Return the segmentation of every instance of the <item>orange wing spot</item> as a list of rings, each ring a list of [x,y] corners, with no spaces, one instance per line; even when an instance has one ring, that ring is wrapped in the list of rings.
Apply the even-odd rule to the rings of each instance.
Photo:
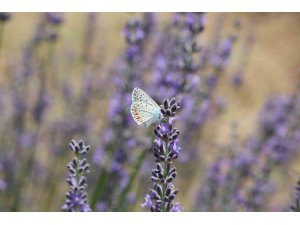
[[[131,110],[134,120],[139,124],[141,124],[145,121],[142,119],[142,115],[141,117],[140,113],[135,105],[131,108]]]

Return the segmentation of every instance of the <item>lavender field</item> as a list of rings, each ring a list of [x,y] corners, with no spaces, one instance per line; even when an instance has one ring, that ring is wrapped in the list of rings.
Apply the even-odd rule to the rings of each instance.
[[[162,212],[218,211],[300,211],[300,42],[299,13],[5,13],[0,13],[0,211],[137,211]]]

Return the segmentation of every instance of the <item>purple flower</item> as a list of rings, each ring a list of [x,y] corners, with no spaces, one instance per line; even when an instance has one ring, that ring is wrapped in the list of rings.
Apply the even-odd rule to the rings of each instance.
[[[5,190],[7,185],[7,184],[1,177],[0,179],[0,192]]]
[[[206,17],[204,13],[187,13],[186,20],[186,25],[194,35],[203,31],[204,27],[206,23]]]
[[[216,86],[218,81],[218,77],[217,76],[213,74],[214,75],[210,75],[212,76],[207,77],[206,82],[207,86],[212,89],[214,89]]]
[[[153,183],[153,188],[150,188],[149,193],[145,197],[145,202],[140,206],[149,208],[153,212],[160,212],[181,211],[182,209],[178,203],[174,204],[172,202],[175,198],[179,190],[174,188],[173,181],[177,174],[176,168],[172,166],[174,160],[179,157],[180,148],[178,145],[178,140],[179,132],[177,128],[173,128],[173,119],[180,109],[180,103],[176,101],[173,97],[171,100],[164,100],[163,104],[161,107],[161,111],[164,116],[164,120],[168,122],[161,122],[154,130],[156,137],[154,141],[153,152],[154,158],[157,163],[156,168],[152,170],[152,175],[150,179]]]
[[[239,172],[243,177],[250,176],[252,171],[251,172],[251,167],[254,162],[255,164],[255,157],[248,151],[244,151],[239,154],[233,159],[232,166],[237,170],[239,170]]]
[[[137,20],[130,20],[126,25],[124,30],[124,34],[126,41],[130,44],[137,44],[141,42],[145,37],[145,33],[143,29],[142,24]]]
[[[106,211],[106,204],[104,202],[100,201],[99,201],[96,206],[97,211],[100,212]]]
[[[150,210],[152,207],[153,206],[150,195],[148,194],[146,194],[145,197],[145,202],[141,204],[141,207],[146,208],[148,208]]]
[[[239,72],[235,74],[231,77],[231,84],[236,87],[241,87],[243,84],[243,77],[241,73]]]
[[[69,190],[66,195],[66,199],[65,203],[62,208],[63,210],[71,212],[74,211],[87,212],[92,211],[87,201],[87,194],[86,190],[87,184],[87,179],[84,175],[89,172],[89,165],[86,159],[80,157],[86,154],[89,150],[91,146],[86,146],[81,139],[78,143],[73,140],[69,144],[70,150],[75,154],[75,158],[67,164],[67,168],[69,172],[67,182],[69,185]]]
[[[179,204],[181,203],[179,203],[178,202],[174,204],[170,211],[171,212],[182,212],[183,211],[183,207]]]
[[[210,62],[214,69],[219,72],[223,70],[228,63],[231,56],[232,52],[233,45],[236,39],[236,37],[232,35],[227,38],[222,40],[221,41],[217,47],[211,54]]]
[[[88,212],[92,210],[89,207],[89,206],[86,201],[86,197],[83,192],[79,192],[78,190],[72,190],[74,191],[70,191],[67,195],[67,199],[65,204],[62,208],[63,210],[70,211],[75,211],[77,210],[81,212]]]
[[[300,179],[299,179],[296,186],[295,190],[294,201],[293,205],[290,206],[291,211],[298,212],[300,212]]]
[[[9,21],[11,17],[11,13],[5,12],[0,12],[0,23],[3,23]]]
[[[46,16],[47,22],[53,25],[61,25],[64,21],[62,16],[58,13],[53,12],[50,12],[46,13]]]
[[[104,163],[104,149],[100,147],[98,147],[95,151],[94,155],[93,156],[93,161],[95,164],[100,166],[101,165]]]
[[[5,190],[7,186],[7,184],[4,179],[0,176],[0,192]],[[3,168],[2,164],[0,162],[0,172],[2,172]]]
[[[179,154],[181,150],[181,148],[179,146],[179,139],[178,139],[171,141],[168,146],[169,152],[173,153],[175,155],[179,156]]]
[[[136,60],[136,56],[137,58],[140,52],[140,50],[138,46],[134,45],[130,46],[125,50],[125,59],[130,62]]]
[[[25,149],[28,148],[33,145],[33,144],[35,140],[35,135],[31,133],[27,132],[22,132],[24,133],[20,134],[19,140],[21,147]]]

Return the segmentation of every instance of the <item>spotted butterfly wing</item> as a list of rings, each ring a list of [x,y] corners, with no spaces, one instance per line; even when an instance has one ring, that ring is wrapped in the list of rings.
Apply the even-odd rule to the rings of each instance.
[[[149,125],[158,121],[163,118],[160,108],[154,100],[146,93],[141,89],[136,87],[133,91],[132,94],[132,98],[131,113],[133,118],[138,125],[143,125],[146,127],[150,126]]]

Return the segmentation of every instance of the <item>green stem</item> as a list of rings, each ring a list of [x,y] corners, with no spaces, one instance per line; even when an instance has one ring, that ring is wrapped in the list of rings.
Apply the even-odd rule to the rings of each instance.
[[[162,184],[163,188],[162,199],[163,203],[162,207],[162,211],[165,212],[167,211],[166,207],[166,203],[164,201],[164,197],[165,199],[166,191],[168,186],[168,182],[167,184],[166,182]],[[164,164],[163,167],[164,171],[163,172],[164,180],[166,181],[168,173],[167,169],[168,167],[169,162],[164,161],[163,164]],[[163,143],[164,155],[165,159],[167,159],[168,151],[168,140],[165,140]],[[169,121],[166,122],[169,123]]]
[[[95,208],[96,204],[103,195],[105,190],[107,189],[107,177],[111,175],[111,171],[110,173],[107,168],[103,167],[101,172],[98,177],[96,187],[95,187],[90,203],[91,201],[91,207],[95,212]],[[109,157],[112,158],[116,151],[116,147],[112,146],[113,145],[109,145],[105,148],[107,152]],[[119,132],[115,135],[118,137],[122,134],[120,133],[121,129],[116,129],[117,132]],[[120,143],[114,142],[114,143],[117,147],[119,144]],[[110,190],[112,194],[112,189],[110,189]]]
[[[168,179],[167,178],[167,162],[164,162],[164,167],[163,165],[164,173],[164,180]],[[164,198],[166,193],[167,187],[167,183],[163,183],[162,186],[163,184],[163,189],[162,200],[164,201]],[[163,145],[164,149],[164,155],[166,160],[167,156],[167,149],[168,143],[167,141],[163,143],[164,147]],[[166,206],[165,202],[163,202],[163,204],[162,211],[165,212],[166,212]]]
[[[96,204],[102,195],[105,188],[105,186],[107,179],[108,175],[108,171],[104,170],[103,170],[101,174],[100,174],[97,182],[96,187],[93,193],[91,200],[90,199],[91,205],[91,207],[95,212],[95,208]]]
[[[4,32],[4,23],[2,22],[0,22],[0,67],[1,65],[1,60],[2,56],[1,58],[2,53],[1,55],[2,51],[3,40]]]
[[[129,181],[128,183],[124,189],[122,191],[119,196],[118,203],[114,208],[116,211],[120,211],[124,209],[124,205],[126,201],[125,202],[128,192],[130,191],[133,184],[137,176],[139,171],[140,171],[140,168],[146,157],[148,152],[146,151],[142,151],[136,162],[136,163],[134,166],[132,174],[131,173]]]
[[[80,157],[79,159],[79,154],[75,153],[75,157],[77,162],[78,162],[76,166],[76,177],[75,177],[78,184],[81,175],[83,175],[78,171],[79,167],[78,168],[79,164],[80,160],[79,161]],[[80,211],[78,207],[77,205],[75,209],[73,209],[77,212],[81,212]]]

